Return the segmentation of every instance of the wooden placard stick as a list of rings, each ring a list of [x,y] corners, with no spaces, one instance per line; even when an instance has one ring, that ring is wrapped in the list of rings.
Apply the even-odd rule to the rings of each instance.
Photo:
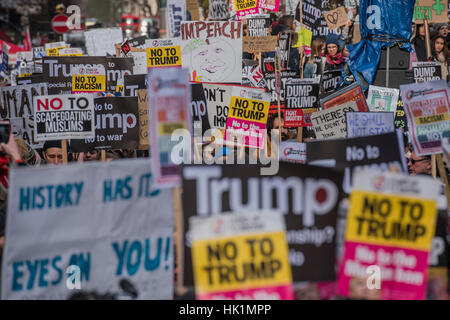
[[[436,155],[434,154],[431,155],[432,175],[435,180],[437,175],[436,164]]]
[[[101,162],[106,162],[106,150],[102,149],[100,152],[101,158]]]
[[[444,183],[446,190],[447,208],[450,208],[450,187],[445,168],[443,160],[442,154],[437,154],[436,157],[438,170],[441,178]]]
[[[61,143],[62,149],[63,164],[67,164],[68,162],[67,139],[62,139]]]

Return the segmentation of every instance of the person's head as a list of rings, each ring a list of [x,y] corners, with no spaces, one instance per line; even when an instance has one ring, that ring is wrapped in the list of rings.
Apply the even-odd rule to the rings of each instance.
[[[287,28],[291,30],[295,30],[294,24],[295,20],[294,21],[294,16],[290,15],[283,15],[279,20],[279,24],[282,25],[286,26]]]
[[[63,159],[62,150],[62,145],[60,140],[57,140],[53,141],[47,141],[44,143],[43,150],[43,155],[44,159],[47,164],[62,164]]]
[[[409,158],[408,162],[408,166],[410,173],[410,175],[414,175],[423,174],[431,175],[432,171],[431,157],[429,156],[417,156],[413,149]]]
[[[281,120],[278,116],[278,113],[274,113],[269,119],[267,128],[268,130],[268,134],[270,137],[272,133],[271,130],[274,129],[281,129],[281,134],[282,140],[287,140],[288,138],[288,131],[286,127],[284,127],[284,124],[283,113],[281,113]]]
[[[325,42],[323,39],[319,38],[315,38],[311,43],[311,56],[312,58],[320,56],[323,51],[324,54],[326,47]]]
[[[100,152],[96,150],[90,150],[84,154],[84,161],[95,161],[100,160]]]
[[[20,137],[16,137],[13,139],[15,139],[20,155],[23,161],[29,166],[39,166],[41,162],[41,158],[38,153],[21,138]]]
[[[438,54],[441,53],[447,58],[449,58],[449,52],[446,39],[445,38],[445,37],[439,35],[433,38],[433,46],[434,52]]]
[[[448,25],[449,24],[443,23],[441,24],[436,24],[434,28],[435,31],[441,36],[445,38],[446,38],[449,32]]]
[[[339,53],[339,40],[338,35],[333,33],[329,33],[326,38],[326,48],[327,52],[330,56],[334,56]]]
[[[418,24],[416,27],[418,31],[418,35],[421,37],[425,37],[425,29],[424,24]]]

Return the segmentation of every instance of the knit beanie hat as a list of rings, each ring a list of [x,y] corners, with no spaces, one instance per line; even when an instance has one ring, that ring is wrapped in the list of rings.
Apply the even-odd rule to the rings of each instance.
[[[339,49],[340,47],[340,45],[338,35],[333,33],[329,33],[326,38],[326,45],[330,44],[334,44],[338,46]]]

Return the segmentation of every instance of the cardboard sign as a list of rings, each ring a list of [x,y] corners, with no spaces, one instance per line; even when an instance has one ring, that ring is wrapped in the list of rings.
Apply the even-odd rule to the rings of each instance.
[[[191,22],[183,22],[181,26],[181,50],[183,67],[188,68],[191,81],[203,82],[226,83],[241,83],[242,73],[242,26],[241,22],[237,21],[215,22],[217,21],[195,21]]]
[[[168,26],[169,34],[168,33],[169,38],[175,38],[180,37],[180,32],[181,22],[186,20],[186,2],[177,0],[168,0],[166,5],[167,15],[167,22]]]
[[[306,144],[295,141],[281,141],[279,147],[279,156],[281,161],[296,163],[300,163],[305,164],[306,162]]]
[[[357,81],[349,86],[345,87],[330,95],[325,98],[320,100],[321,104],[324,109],[327,109],[338,106],[351,104],[352,106],[356,106],[360,112],[367,112],[368,110],[367,104],[365,99],[363,90]]]
[[[216,84],[212,84],[204,83],[203,85],[206,99],[207,103],[207,107],[209,123],[212,128],[222,129],[225,130],[226,126],[227,119],[233,86],[224,85]]]
[[[209,0],[209,19],[210,21],[215,20],[228,20],[230,16],[229,4],[229,0]]]
[[[192,237],[192,260],[194,264],[194,273],[196,293],[196,299],[201,300],[230,299],[252,299],[291,300],[295,297],[292,285],[292,278],[288,256],[288,247],[286,241],[285,229],[283,216],[277,212],[248,212],[223,215],[205,218],[191,217],[190,222],[190,230]],[[224,278],[219,275],[226,269],[230,277]],[[249,272],[243,270],[254,270]]]
[[[269,28],[271,24],[270,16],[268,15],[262,15],[260,16],[254,17],[247,19],[247,36],[252,37],[265,37],[269,36]]]
[[[448,6],[448,0],[416,0],[414,9],[413,20],[416,24],[421,22],[423,25],[423,20],[426,19],[430,23],[448,23]]]
[[[182,64],[180,47],[178,39],[160,39],[156,40],[146,40],[147,68],[162,67],[181,67]]]
[[[413,84],[401,85],[400,88],[405,106],[405,111],[407,115],[409,130],[414,148],[416,154],[420,156],[431,154],[442,153],[441,139],[450,137],[450,91],[445,80],[438,80],[429,82]]]
[[[436,202],[439,191],[439,183],[430,177],[419,176],[411,177],[407,175],[387,173],[380,173],[376,171],[361,171],[356,174],[354,178],[355,189],[352,193],[346,228],[344,255],[339,274],[338,290],[341,295],[359,299],[366,298],[387,300],[408,299],[414,300],[424,299],[428,266],[428,258],[435,229],[437,212],[436,207]],[[366,271],[371,266],[377,266],[381,284],[378,290],[366,286],[369,275]]]
[[[316,111],[318,106],[318,99],[320,87],[320,79],[292,79],[286,82],[285,87],[285,98],[284,127],[303,127],[312,125],[310,117],[312,112]]]
[[[9,119],[11,126],[11,131],[14,135],[14,137],[18,137],[23,139],[26,143],[34,149],[39,149],[43,147],[44,141],[35,141],[35,129],[33,121],[34,117],[30,116],[31,117],[13,118]]]
[[[106,91],[106,74],[105,70],[103,66],[95,67],[87,68],[83,67],[74,69],[74,73],[72,77],[72,94],[79,93],[87,93],[102,92]]]
[[[138,75],[125,75],[124,78],[124,96],[137,96],[137,90],[145,89],[146,91],[147,87],[147,75],[145,74],[140,74]]]
[[[328,71],[324,71],[323,74],[322,79],[322,83],[323,91],[326,93],[332,92],[336,90],[338,86],[339,81],[342,76],[342,74],[341,70],[332,70]]]
[[[186,0],[186,7],[189,12],[190,12],[192,20],[196,21],[200,20],[200,13],[199,4],[198,0]]]
[[[243,51],[246,52],[252,53],[261,52],[273,52],[278,44],[278,40],[277,36],[272,36],[268,35],[270,36],[260,37],[253,37],[245,36],[243,39]]]
[[[412,65],[413,72],[414,76],[414,80],[416,83],[420,83],[425,82],[436,80],[441,80],[442,76],[441,69],[441,64],[438,62],[413,62]]]
[[[368,90],[367,103],[369,111],[374,112],[379,112],[377,111],[386,112],[391,112],[395,113],[397,108],[398,101],[399,95],[399,90],[392,88],[387,88],[376,86],[370,85]]]
[[[343,105],[329,109],[319,111],[312,113],[311,117],[312,127],[316,135],[316,139],[329,139],[342,138],[347,137],[347,131],[346,112],[358,112],[358,108],[352,103],[348,103]]]
[[[280,0],[260,0],[260,8],[263,9],[275,12],[278,12],[279,10]]]
[[[352,177],[358,170],[362,170],[368,168],[375,170],[384,171],[394,170],[397,172],[408,172],[404,154],[403,135],[398,129],[395,133],[389,133],[371,136],[346,139],[341,139],[327,140],[307,142],[307,163],[313,165],[319,165],[345,171],[343,189],[348,194],[351,192],[352,182]]]
[[[225,140],[232,143],[237,136],[239,145],[253,148],[264,149],[265,135],[265,131],[270,103],[270,97],[268,94],[257,89],[245,89],[237,87],[233,87],[226,125]]]
[[[260,1],[258,0],[233,0],[235,10],[237,14],[238,19],[241,19],[247,16],[259,14],[260,13],[259,8]]]
[[[47,87],[45,83],[41,83],[37,84],[33,84],[14,86],[8,86],[0,87],[0,119],[6,119],[28,117],[33,116],[33,99],[38,96],[47,95]]]
[[[39,168],[23,168],[10,171],[8,209],[6,232],[8,237],[3,254],[2,281],[2,299],[68,299],[82,290],[88,292],[94,291],[100,294],[123,294],[120,283],[123,278],[127,279],[138,293],[137,299],[173,299],[173,268],[174,262],[172,193],[168,190],[154,190],[151,184],[152,175],[148,167],[148,160],[140,159],[107,162],[92,162],[67,166],[46,166]]]
[[[330,30],[333,30],[346,25],[349,20],[348,19],[347,13],[345,7],[342,6],[330,11],[328,11],[323,13],[323,17],[325,20]]]
[[[94,103],[93,96],[88,94],[78,94],[74,95],[54,95],[38,96],[33,99],[34,113],[34,119],[35,137],[37,141],[69,139],[94,138],[95,133],[94,126]]]
[[[191,131],[192,123],[189,110],[191,102],[191,89],[188,83],[188,70],[183,68],[169,68],[165,69],[157,68],[152,68],[148,77],[149,110],[150,120],[149,132],[152,156],[151,160],[152,171],[154,175],[155,186],[165,188],[173,187],[181,183],[179,167],[180,163],[186,163],[188,159],[188,155],[183,151],[183,158],[179,159],[179,163],[174,163],[174,148],[178,143],[178,138],[175,142],[172,139],[173,132],[178,129],[184,129],[186,133]]]
[[[99,56],[114,55],[116,51],[115,48],[115,44],[119,43],[123,43],[123,34],[121,28],[117,27],[118,28],[97,28],[89,30],[84,32],[86,46],[87,52],[89,56]]]
[[[375,135],[386,133],[393,132],[395,131],[394,120],[394,113],[390,112],[346,112],[347,124],[347,134],[348,138],[352,138],[359,137]]]
[[[139,140],[139,114],[137,97],[102,97],[94,99],[95,107],[95,135],[94,139],[76,140],[71,141],[71,149],[75,152],[87,152],[94,149],[137,149]]]
[[[148,108],[148,95],[146,89],[137,90],[138,103],[139,115],[139,150],[149,150],[149,131]]]
[[[193,284],[191,250],[192,244],[189,232],[189,218],[193,216],[206,217],[228,212],[235,212],[268,211],[272,212],[279,211],[284,215],[287,232],[286,236],[289,249],[289,257],[294,282],[305,281],[333,281],[336,275],[334,270],[335,256],[335,243],[337,210],[341,195],[342,174],[329,169],[290,163],[280,162],[277,176],[261,176],[260,167],[253,165],[191,165],[183,167],[183,212],[185,248],[180,254],[184,254],[184,283],[189,286]],[[220,190],[212,186],[221,186]],[[248,198],[241,197],[244,193]]]

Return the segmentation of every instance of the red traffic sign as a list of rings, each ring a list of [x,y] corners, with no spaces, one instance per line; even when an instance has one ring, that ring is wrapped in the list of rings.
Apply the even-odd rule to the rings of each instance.
[[[68,16],[63,14],[58,14],[52,19],[51,23],[53,30],[57,33],[62,34],[67,32],[68,30],[69,32],[68,21]]]

